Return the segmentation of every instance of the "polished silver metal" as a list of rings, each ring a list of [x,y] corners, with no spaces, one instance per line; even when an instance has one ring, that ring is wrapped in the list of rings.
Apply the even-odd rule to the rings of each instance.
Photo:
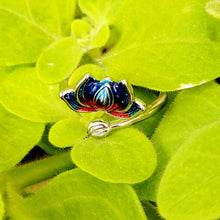
[[[96,120],[90,123],[88,127],[88,135],[99,138],[107,136],[112,130],[118,129],[126,127],[143,120],[148,118],[155,114],[157,112],[163,107],[166,102],[167,98],[167,93],[165,92],[160,92],[158,98],[152,103],[144,108],[142,112],[138,115],[133,117],[126,120],[117,120],[110,123],[100,120]]]

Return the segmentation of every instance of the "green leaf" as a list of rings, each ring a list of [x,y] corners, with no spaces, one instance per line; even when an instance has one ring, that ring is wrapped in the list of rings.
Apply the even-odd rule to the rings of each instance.
[[[13,219],[40,219],[44,220],[53,219],[53,220],[68,219],[80,220],[87,219],[96,220],[100,219],[105,220],[121,219],[132,220],[136,219],[141,220],[146,220],[146,217],[139,201],[134,191],[130,186],[122,184],[114,184],[101,181],[77,169],[63,173],[56,177],[48,184],[40,190],[34,196],[27,199],[20,199],[20,201],[10,201],[15,204],[9,207]]]
[[[74,70],[77,66],[83,54],[83,51],[74,38],[68,37],[70,38],[64,38],[58,41],[51,45],[45,50],[43,52],[39,58],[37,62],[37,72],[39,77],[43,82],[48,83],[56,83],[61,81],[68,77]]]
[[[22,4],[19,3],[19,0],[17,4],[10,4],[14,7],[12,9],[5,7],[4,8],[5,4],[0,2],[0,21],[1,19],[0,28],[0,34],[1,32],[0,41],[0,65],[13,65],[25,63],[31,63],[36,62],[37,59],[42,50],[51,43],[55,38],[52,36],[34,22],[28,18],[16,12],[16,5],[18,8],[19,13],[20,11],[19,9]]]
[[[164,218],[160,217],[160,216],[155,206],[151,204],[147,201],[142,201],[142,205],[147,216],[149,220],[161,220]]]
[[[127,128],[115,132],[105,138],[99,139],[90,137],[78,143],[73,147],[71,155],[74,163],[78,166],[83,170],[93,175],[102,180],[110,182],[119,183],[135,183],[140,182],[150,177],[155,169],[156,163],[156,157],[154,149],[151,143],[142,133],[137,130],[133,128]]]
[[[69,109],[64,102],[60,99],[59,94],[59,85],[47,85],[43,83],[38,79],[36,75],[35,68],[21,68],[15,70],[12,74],[8,75],[2,83],[1,81],[0,92],[0,101],[5,108],[12,113],[17,115],[22,118],[33,121],[38,122],[52,122],[67,118],[75,117],[77,113],[76,113]]]
[[[0,105],[0,147],[0,172],[1,172],[10,168],[17,164],[40,140],[44,129],[44,124],[27,121],[16,116],[8,112]]]
[[[220,169],[219,171],[220,163],[220,144],[219,139],[220,121],[210,124],[209,124],[195,132],[188,141],[185,142],[173,157],[169,163],[165,171],[160,184],[158,195],[158,205],[161,215],[167,219],[190,220],[195,220],[218,219],[220,215]]]
[[[220,44],[215,40],[216,26],[204,10],[207,0],[203,0],[195,2],[191,0],[181,1],[177,0],[173,1],[166,0],[161,2],[160,0],[152,1],[147,1],[143,0],[139,1],[125,0],[121,5],[117,5],[118,11],[113,20],[113,25],[119,32],[118,42],[115,42],[113,49],[103,57],[97,59],[97,62],[101,62],[108,70],[109,75],[113,77],[121,77],[125,78],[133,84],[139,86],[146,87],[157,90],[170,91],[193,87],[216,78],[219,76]],[[106,1],[101,1],[89,2],[81,0],[79,4],[88,15],[99,21],[102,15],[105,19],[106,8],[105,7]],[[84,3],[88,7],[82,7]],[[93,15],[97,13],[98,17]]]
[[[49,134],[49,141],[54,145],[58,147],[68,147],[72,146],[87,136],[87,129],[84,123],[80,122],[80,120],[79,118],[76,118],[72,119],[66,119],[59,121],[51,127]]]
[[[32,18],[38,25],[42,27],[50,33],[51,33],[57,36],[69,36],[70,34],[70,29],[71,23],[73,19],[75,8],[75,6],[76,0],[64,0],[66,1],[60,0],[53,1],[47,0],[41,1],[41,2],[33,0],[27,0],[27,4],[29,11],[30,14]]]
[[[4,215],[4,202],[3,202],[1,194],[0,195],[0,219],[2,219]]]
[[[206,4],[206,10],[209,14],[218,19],[220,19],[220,0],[214,0],[216,1],[211,1]]]
[[[83,0],[78,0],[78,3],[82,11],[88,15],[95,27],[97,27],[102,24],[106,24],[105,23],[111,24],[115,17],[119,9],[121,2],[123,2],[123,0],[110,0],[112,1],[96,0],[91,1]]]
[[[91,42],[89,46],[89,49],[101,47],[105,45],[108,40],[108,39],[110,35],[110,31],[108,25],[105,24],[96,29],[92,29],[90,36],[91,34]]]
[[[69,87],[74,88],[74,90],[76,86],[79,81],[88,73],[89,73],[98,80],[102,80],[104,78],[108,76],[105,69],[97,65],[93,64],[88,64],[81,66],[75,70],[71,77],[70,78],[68,82]]]
[[[187,139],[194,135],[194,133],[200,130],[201,128],[213,123],[217,120],[220,120],[220,92],[219,85],[214,82],[210,82],[210,83],[194,88],[182,91],[176,97],[175,101],[170,105],[169,109],[165,115],[159,126],[153,136],[152,141],[155,147],[157,153],[158,159],[158,164],[156,169],[154,173],[149,180],[137,185],[136,188],[137,192],[142,199],[151,200],[156,201],[156,193],[163,173],[170,159]]]
[[[84,39],[84,37],[86,41],[86,38],[90,33],[92,27],[86,22],[84,20],[76,19],[72,22],[71,28],[73,37],[75,37],[77,39]]]
[[[138,129],[142,132],[149,138],[154,134],[155,130],[157,127],[163,116],[167,110],[169,106],[173,101],[176,95],[177,94],[173,92],[166,95],[168,95],[168,99],[165,106],[158,112],[154,115],[149,118],[146,119],[135,124],[134,127]],[[134,87],[134,93],[135,97],[142,100],[146,105],[146,106],[150,104],[155,100],[157,99],[157,95],[152,91],[148,89],[141,87]]]

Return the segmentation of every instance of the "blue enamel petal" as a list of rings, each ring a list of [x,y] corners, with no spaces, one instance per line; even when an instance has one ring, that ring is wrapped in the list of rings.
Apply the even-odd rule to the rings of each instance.
[[[62,96],[61,97],[70,107],[71,108],[74,110],[83,112],[87,112],[96,111],[96,110],[92,108],[88,108],[84,106],[83,106],[76,100],[75,96],[74,91],[69,91],[71,92],[67,92]]]
[[[120,111],[127,108],[128,106],[131,102],[131,96],[130,92],[129,92],[127,87],[121,82],[117,83],[113,83],[112,88],[114,95],[114,104],[113,109],[116,110]]]

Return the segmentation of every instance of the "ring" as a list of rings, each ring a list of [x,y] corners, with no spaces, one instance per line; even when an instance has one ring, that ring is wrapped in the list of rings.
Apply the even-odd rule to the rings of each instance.
[[[60,98],[65,101],[68,106],[73,110],[79,112],[91,112],[104,111],[109,114],[115,117],[122,119],[119,123],[118,121],[110,123],[100,120],[96,120],[90,123],[88,127],[88,134],[95,137],[103,137],[109,134],[113,129],[125,127],[133,124],[137,122],[145,119],[151,116],[163,107],[167,99],[167,94],[164,92],[160,92],[158,98],[154,102],[147,106],[141,101],[134,98],[133,87],[125,80],[118,82],[113,82],[110,78],[106,78],[100,81],[97,80],[89,74],[86,74],[84,78],[77,84],[75,89],[69,89],[64,91],[60,93]]]

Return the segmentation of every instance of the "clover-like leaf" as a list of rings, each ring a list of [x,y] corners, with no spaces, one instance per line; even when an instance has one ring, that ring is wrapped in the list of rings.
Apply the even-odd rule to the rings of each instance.
[[[37,72],[39,77],[43,82],[48,83],[56,83],[61,81],[68,77],[74,70],[77,66],[84,52],[83,51],[74,38],[70,37],[66,38],[64,38],[58,41],[51,45],[45,50],[43,52],[39,58],[37,62]]]
[[[28,10],[22,6],[25,6],[19,2],[21,1],[12,1],[15,3],[9,4],[3,2],[5,1],[0,1],[0,34],[1,32],[0,41],[0,65],[13,65],[27,63],[31,63],[36,62],[37,59],[42,50],[55,40],[55,38],[44,30],[29,18],[16,12],[17,10],[23,13]],[[14,6],[11,9],[10,6]]]
[[[39,1],[31,0],[27,0],[27,6],[29,10],[29,12],[33,20],[40,26],[46,30],[50,33],[55,35],[58,36],[69,36],[70,34],[70,29],[71,23],[73,19],[75,7],[76,0],[64,0],[66,1],[60,0],[53,1],[47,0],[41,1],[39,6]]]
[[[161,215],[167,219],[190,220],[195,220],[218,219],[220,215],[220,169],[220,144],[219,140],[220,120],[202,128],[193,134],[189,140],[184,143],[170,161],[165,171],[161,181],[158,193],[158,205]]]
[[[216,1],[211,1],[206,4],[206,10],[209,14],[218,19],[220,19],[220,1],[218,0],[214,0]]]
[[[150,177],[155,169],[156,163],[156,157],[154,149],[151,143],[142,133],[137,130],[133,128],[127,128],[115,132],[105,138],[99,139],[91,137],[84,140],[78,143],[73,147],[71,155],[72,155],[73,162],[83,170],[93,175],[102,180],[111,182],[120,183],[135,183],[140,182]]]
[[[83,20],[79,19],[75,19],[72,23],[71,28],[73,37],[75,37],[77,39],[81,39],[85,38],[89,35],[92,28],[88,23]]]
[[[33,121],[38,122],[52,122],[63,119],[73,117],[77,114],[66,107],[65,103],[63,103],[59,96],[59,85],[47,85],[43,83],[38,79],[34,68],[17,68],[14,72],[7,76],[3,82],[1,82],[0,91],[0,101],[5,108],[9,111],[17,115],[22,118]]]
[[[146,217],[139,201],[131,186],[123,184],[114,184],[101,181],[89,175],[78,169],[77,169],[63,173],[56,177],[48,184],[40,190],[33,196],[27,199],[18,198],[11,201],[10,209],[10,213],[13,219],[39,219],[46,220],[51,219],[55,220],[66,219],[72,219],[77,220],[88,219],[95,220],[100,219],[104,220],[121,219],[132,220],[136,219],[141,220],[146,220]]]
[[[44,128],[44,124],[40,123],[31,122],[20,118],[8,112],[0,105],[0,147],[0,172],[1,172],[10,168],[17,164],[40,140],[43,133]]]
[[[79,118],[74,118],[72,119],[66,119],[59,121],[51,127],[49,134],[49,141],[54,145],[58,147],[68,147],[72,146],[87,136],[87,129],[84,123],[81,122]]]
[[[197,132],[204,127],[215,122],[216,121],[220,120],[220,91],[219,86],[216,82],[211,82],[205,85],[183,91],[177,95],[174,101],[170,106],[168,110],[156,131],[153,136],[152,141],[155,147],[157,153],[158,159],[158,164],[156,169],[153,175],[146,181],[136,186],[136,189],[140,197],[139,198],[156,201],[156,193],[163,173],[167,164],[172,157],[185,141],[186,141]]]
[[[116,6],[117,10],[111,10],[115,5],[115,1],[112,3],[101,0],[91,1],[80,0],[79,4],[83,11],[96,22],[100,23],[100,20],[104,20],[108,24],[108,20],[119,32],[119,36],[112,49],[104,56],[97,59],[97,62],[102,62],[108,70],[110,76],[115,77],[123,77],[130,81],[132,84],[158,90],[170,91],[192,87],[214,79],[220,75],[218,70],[220,57],[220,48],[215,35],[218,30],[215,21],[211,21],[210,17],[204,10],[207,0],[194,2],[190,0],[182,1],[174,1],[166,0],[161,2],[160,0],[152,1],[141,0],[137,2],[132,0],[122,1],[117,1]],[[111,19],[106,19],[106,13]]]

